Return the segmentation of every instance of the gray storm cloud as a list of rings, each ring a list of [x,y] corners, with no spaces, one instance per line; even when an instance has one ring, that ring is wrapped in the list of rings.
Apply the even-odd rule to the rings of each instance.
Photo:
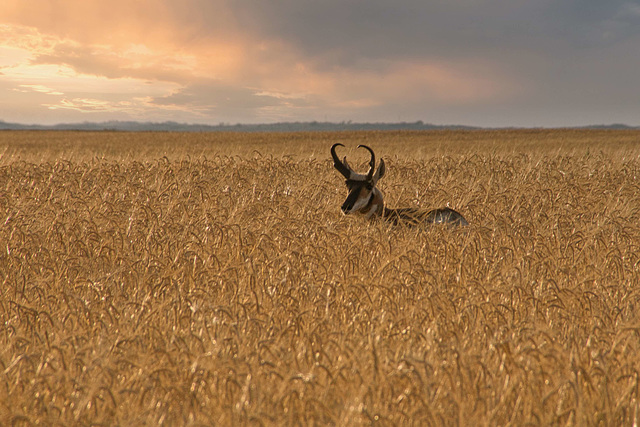
[[[325,0],[236,1],[206,0],[142,0],[138,2],[82,3],[62,0],[34,10],[15,0],[9,0],[0,10],[8,26],[0,34],[11,47],[31,52],[30,64],[8,65],[0,71],[9,95],[21,95],[23,103],[6,101],[8,113],[19,104],[28,110],[27,88],[43,86],[51,89],[47,94],[46,107],[56,107],[54,93],[70,93],[60,75],[50,81],[24,71],[30,67],[67,67],[82,76],[94,76],[108,80],[135,79],[136,94],[110,93],[107,106],[137,105],[136,114],[144,117],[144,108],[158,108],[153,117],[173,114],[216,123],[220,119],[243,122],[294,120],[420,121],[488,126],[566,126],[618,122],[640,125],[640,86],[637,75],[640,68],[640,1],[552,0],[398,0]],[[77,109],[107,95],[93,96],[79,85],[72,95]],[[155,88],[153,94],[145,94],[144,85]]]
[[[446,109],[452,120],[471,122],[491,121],[505,126],[511,122],[560,125],[563,120],[572,124],[601,120],[618,120],[637,122],[640,94],[636,71],[640,65],[640,1],[613,1],[577,0],[560,2],[523,0],[427,1],[313,1],[287,0],[276,2],[240,0],[226,4],[225,9],[237,25],[257,40],[283,40],[319,72],[350,69],[360,71],[395,62],[448,61],[461,64],[471,58],[494,64],[494,68],[513,78],[521,88],[519,95],[509,100],[484,101],[487,106],[479,111],[478,106],[455,106],[460,115],[456,119],[449,104],[433,115],[441,120],[446,120],[443,113]],[[376,119],[387,114],[393,118],[393,108],[408,111],[407,106],[390,105],[387,111],[383,105],[374,107]],[[206,31],[209,16],[214,21],[216,10],[210,6],[198,19],[201,30]],[[430,113],[430,102],[426,99],[416,103],[416,109]],[[472,76],[477,71],[463,64]]]

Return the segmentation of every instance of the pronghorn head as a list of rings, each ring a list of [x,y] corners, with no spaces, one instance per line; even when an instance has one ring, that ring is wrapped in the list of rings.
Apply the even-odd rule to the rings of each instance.
[[[341,161],[336,153],[336,147],[345,145],[336,142],[331,148],[331,154],[334,162],[334,166],[346,179],[346,183],[349,193],[341,208],[344,214],[348,214],[357,212],[363,214],[367,217],[374,215],[381,215],[383,210],[383,197],[381,192],[376,187],[378,180],[384,176],[385,170],[385,165],[382,159],[376,171],[375,166],[375,155],[372,149],[365,145],[358,145],[358,148],[363,148],[369,151],[371,156],[369,164],[369,170],[366,175],[355,172],[347,163],[346,157]]]

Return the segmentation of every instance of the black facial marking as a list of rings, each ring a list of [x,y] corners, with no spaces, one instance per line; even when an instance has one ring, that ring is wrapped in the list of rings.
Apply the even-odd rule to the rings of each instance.
[[[362,188],[363,187],[359,186],[352,189],[343,204],[341,208],[344,213],[346,213],[350,211],[353,207],[360,196],[360,195]]]

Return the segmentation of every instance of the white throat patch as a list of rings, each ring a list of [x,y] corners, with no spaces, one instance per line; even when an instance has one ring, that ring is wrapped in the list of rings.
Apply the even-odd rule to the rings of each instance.
[[[376,204],[372,204],[371,208],[366,212],[364,214],[365,218],[369,219],[370,218],[373,216],[378,208],[378,205]]]

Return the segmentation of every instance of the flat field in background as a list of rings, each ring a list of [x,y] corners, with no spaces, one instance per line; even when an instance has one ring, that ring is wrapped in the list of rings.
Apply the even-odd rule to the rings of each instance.
[[[0,132],[0,424],[209,425],[525,425],[632,425],[640,420],[640,131],[505,130],[499,131],[300,133],[291,134],[171,133]],[[472,224],[463,230],[438,226],[407,228],[341,215],[339,208],[347,193],[342,178],[333,168],[328,148],[341,141],[352,166],[366,170],[367,154],[355,146],[367,143],[387,164],[387,174],[379,184],[390,206],[453,207]]]

